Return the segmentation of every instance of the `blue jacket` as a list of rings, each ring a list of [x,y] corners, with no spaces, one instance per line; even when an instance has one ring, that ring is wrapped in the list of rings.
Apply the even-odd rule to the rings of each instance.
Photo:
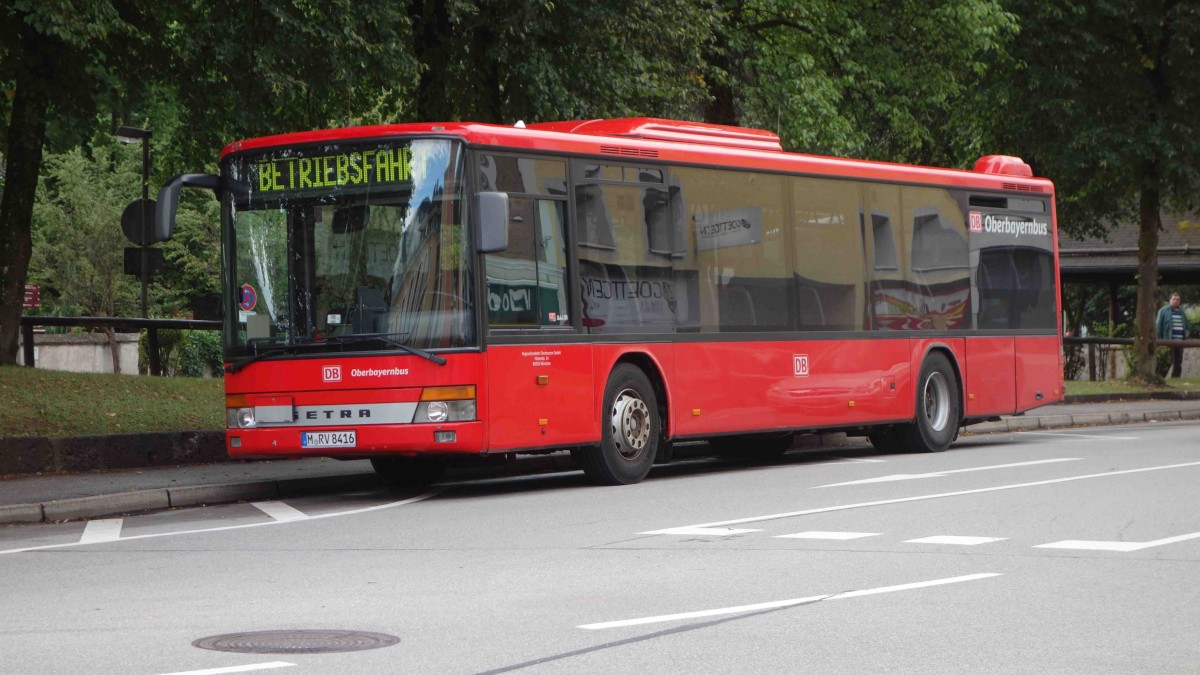
[[[1171,339],[1171,318],[1172,312],[1169,304],[1161,308],[1157,314],[1156,323],[1156,333],[1157,339]],[[1183,313],[1183,324],[1185,337],[1190,334],[1191,328],[1186,313]]]

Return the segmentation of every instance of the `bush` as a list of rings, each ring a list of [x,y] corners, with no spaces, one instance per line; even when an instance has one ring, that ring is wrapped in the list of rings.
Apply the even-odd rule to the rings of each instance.
[[[220,332],[216,331],[199,330],[187,332],[183,339],[179,352],[179,373],[189,377],[201,377],[205,375],[206,365],[209,374],[215,377],[223,377],[223,355]]]
[[[200,330],[158,329],[158,340],[160,364],[164,375],[173,376],[204,377],[206,373],[214,377],[223,377],[223,355],[220,332],[216,331]],[[149,373],[148,331],[142,331],[139,341],[139,355],[143,374]]]

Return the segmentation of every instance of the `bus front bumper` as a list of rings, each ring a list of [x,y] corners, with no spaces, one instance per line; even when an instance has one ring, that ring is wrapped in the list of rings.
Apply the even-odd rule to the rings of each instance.
[[[391,455],[410,456],[436,454],[478,454],[486,452],[483,421],[438,424],[395,424],[304,427],[304,425],[227,429],[226,444],[229,457],[239,459],[311,457],[362,458]]]

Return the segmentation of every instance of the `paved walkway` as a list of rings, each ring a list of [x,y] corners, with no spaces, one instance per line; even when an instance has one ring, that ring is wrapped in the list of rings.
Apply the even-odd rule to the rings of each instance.
[[[339,461],[328,458],[191,465],[58,475],[24,476],[0,481],[0,522],[50,522],[145,510],[251,500],[263,500],[358,487],[376,487],[380,485],[367,460]],[[1200,400],[1157,400],[1062,404],[1050,405],[1022,415],[968,427],[966,433],[974,434],[1182,419],[1200,420]],[[495,475],[571,469],[569,458],[564,454],[521,458],[493,469]],[[676,450],[679,457],[690,454]]]

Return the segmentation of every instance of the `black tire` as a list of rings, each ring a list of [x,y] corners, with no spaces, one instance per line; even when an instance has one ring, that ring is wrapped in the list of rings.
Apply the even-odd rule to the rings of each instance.
[[[644,479],[652,467],[660,441],[662,426],[656,393],[648,378],[640,368],[624,362],[613,369],[606,386],[601,424],[601,443],[599,447],[582,447],[572,452],[590,481],[603,485],[616,485],[637,483]]]
[[[930,353],[923,362],[917,382],[914,424],[897,427],[896,433],[901,442],[910,450],[916,452],[938,452],[946,450],[956,438],[961,420],[961,401],[956,376],[947,358],[942,353]]]
[[[718,437],[709,440],[709,444],[715,453],[721,457],[729,459],[746,459],[765,462],[777,460],[793,446],[794,436],[791,432],[782,434]]]
[[[377,457],[371,459],[373,468],[383,481],[391,486],[405,488],[426,486],[437,480],[444,472],[447,465],[445,460],[437,457],[419,456],[417,457]]]
[[[868,434],[868,439],[874,448],[879,452],[892,454],[897,453],[906,452],[908,449],[898,435],[895,428],[891,427],[883,427]]]

